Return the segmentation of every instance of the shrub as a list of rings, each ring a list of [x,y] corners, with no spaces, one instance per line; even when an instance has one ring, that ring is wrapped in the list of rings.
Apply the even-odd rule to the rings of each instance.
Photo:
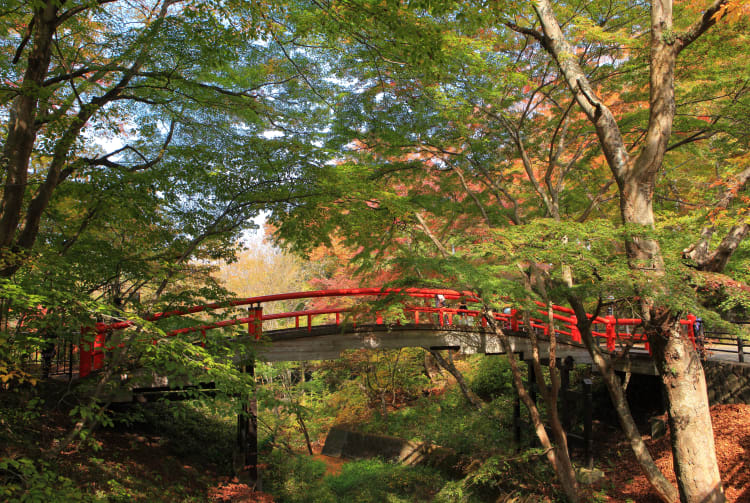
[[[488,401],[499,395],[512,392],[513,388],[510,366],[506,358],[495,356],[484,356],[480,361],[479,369],[471,382],[471,389],[479,396],[483,399]]]
[[[388,463],[379,459],[369,459],[350,462],[344,465],[340,475],[326,479],[328,485],[336,496],[338,501],[365,503],[431,501],[434,495],[444,485],[444,481],[435,469],[424,467],[413,467]]]
[[[71,480],[56,473],[44,462],[36,463],[28,458],[20,458],[16,459],[0,459],[0,500],[10,502],[28,503],[35,502],[78,502],[89,501],[90,497],[83,494],[76,488]]]
[[[339,501],[324,482],[326,467],[324,462],[305,456],[292,455],[288,453],[275,450],[268,457],[269,468],[263,472],[264,484],[264,490],[274,495],[274,499],[278,503],[333,503]]]

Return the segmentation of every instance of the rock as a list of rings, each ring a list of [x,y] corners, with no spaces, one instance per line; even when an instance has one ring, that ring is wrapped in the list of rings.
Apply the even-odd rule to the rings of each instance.
[[[589,469],[580,467],[576,469],[576,477],[579,483],[583,484],[592,485],[604,479],[605,475],[603,471],[599,469],[595,468]]]
[[[649,422],[651,431],[651,437],[655,440],[662,437],[666,434],[667,426],[665,420],[658,416],[654,416],[649,418]]]

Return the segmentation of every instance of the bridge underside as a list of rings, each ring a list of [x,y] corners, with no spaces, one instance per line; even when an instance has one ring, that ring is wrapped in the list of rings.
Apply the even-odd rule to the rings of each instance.
[[[363,325],[355,327],[346,327],[334,325],[315,326],[310,329],[296,328],[268,331],[264,335],[271,342],[258,348],[258,359],[265,361],[299,361],[337,359],[344,350],[365,349],[395,349],[411,347],[419,347],[427,349],[456,349],[465,354],[506,354],[509,350],[525,359],[531,358],[531,343],[526,334],[507,330],[510,348],[505,348],[496,333],[473,326],[449,325],[444,326],[420,324],[416,325]],[[656,375],[657,371],[650,357],[644,351],[632,350],[630,355],[615,362],[615,368],[641,374]],[[570,341],[558,340],[556,354],[558,358],[572,357],[576,363],[592,363],[588,352],[582,345]],[[549,357],[549,341],[539,340],[539,350],[543,360]]]

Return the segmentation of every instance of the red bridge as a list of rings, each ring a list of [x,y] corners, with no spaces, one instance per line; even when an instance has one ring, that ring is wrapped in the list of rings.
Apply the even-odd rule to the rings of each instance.
[[[497,354],[510,352],[521,353],[520,360],[531,354],[530,330],[536,333],[541,356],[549,355],[549,337],[555,335],[557,357],[572,357],[576,363],[590,363],[589,353],[582,345],[573,310],[560,306],[552,306],[551,316],[545,304],[537,303],[535,311],[525,316],[510,305],[491,315],[507,337],[501,338],[490,327],[480,299],[470,292],[440,289],[396,289],[362,288],[289,293],[255,297],[174,310],[149,316],[146,321],[158,324],[162,320],[212,311],[226,311],[247,305],[247,316],[238,316],[215,322],[195,322],[193,326],[165,331],[167,336],[195,334],[194,342],[199,344],[209,330],[247,325],[247,329],[236,330],[233,335],[255,346],[255,358],[267,361],[319,360],[337,358],[345,349],[421,347],[429,349],[459,349],[465,353]],[[615,368],[636,373],[656,375],[656,370],[649,354],[649,346],[643,334],[640,319],[599,316],[594,319],[594,335],[600,347],[611,353],[628,347],[627,358],[614,359]],[[107,337],[115,332],[137,329],[136,321],[108,324],[98,323],[80,347],[80,376],[84,377],[104,365],[106,353],[115,338]],[[237,447],[253,481],[258,478],[257,405],[254,397],[249,396],[237,423]],[[264,313],[264,305],[278,301],[327,299],[328,307],[276,313]],[[712,359],[745,359],[741,339],[736,339],[737,352],[721,348],[715,341],[698,337],[698,344],[706,343]],[[584,420],[584,442],[587,461],[593,457],[592,414],[586,413]],[[696,317],[689,314],[682,323],[686,335],[696,343]],[[520,442],[520,402],[516,395],[514,409],[514,437]],[[591,411],[591,380],[584,380],[585,411]],[[135,390],[143,400],[150,393],[160,394],[169,391],[168,387]],[[437,296],[443,296],[449,305],[435,308]],[[252,362],[238,362],[244,370],[252,372]],[[567,399],[563,397],[563,409],[568,410]],[[270,323],[283,324],[285,328],[277,328]],[[530,367],[529,382],[535,382]]]
[[[194,333],[205,336],[205,331],[247,324],[247,333],[257,342],[257,359],[268,361],[319,360],[337,358],[343,350],[362,348],[393,348],[412,347],[461,349],[464,353],[522,353],[530,351],[531,346],[526,330],[531,327],[540,337],[540,352],[545,355],[551,331],[557,336],[557,357],[573,356],[577,362],[587,362],[589,357],[581,341],[572,309],[553,305],[553,324],[549,321],[546,305],[537,302],[538,311],[530,317],[531,326],[526,328],[518,310],[509,306],[493,316],[507,334],[510,347],[504,347],[498,335],[489,329],[478,299],[473,293],[453,290],[412,288],[406,289],[358,288],[354,289],[325,290],[268,295],[178,309],[149,316],[145,320],[155,323],[168,318],[248,306],[248,315],[210,323],[202,323],[166,332],[169,337]],[[610,352],[626,346],[630,347],[631,361],[638,360],[642,368],[632,370],[655,375],[655,370],[648,356],[649,348],[642,331],[641,319],[600,316],[594,320],[594,334],[602,348]],[[108,324],[95,324],[93,342],[81,342],[79,376],[84,377],[103,366],[108,345],[106,336],[116,331],[134,329],[136,322],[127,321]],[[262,305],[279,301],[320,299],[325,297],[333,305],[340,305],[358,298],[370,298],[371,302],[348,307],[330,307],[278,313],[265,313]],[[689,315],[681,322],[687,335],[695,342],[695,316]],[[289,328],[264,329],[270,320],[279,320]],[[389,316],[382,315],[388,304],[397,303],[402,307],[397,314],[388,309]],[[434,308],[437,295],[442,295],[450,306]],[[740,345],[740,362],[744,354]]]

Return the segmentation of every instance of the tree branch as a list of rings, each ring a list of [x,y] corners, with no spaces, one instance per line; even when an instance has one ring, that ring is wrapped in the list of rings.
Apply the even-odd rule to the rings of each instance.
[[[675,48],[678,54],[703,34],[709,28],[717,22],[716,14],[728,3],[728,0],[715,0],[712,5],[708,7],[699,20],[697,21],[683,33],[677,35],[676,39]]]
[[[447,258],[450,254],[444,246],[430,230],[427,224],[424,219],[419,212],[415,211],[414,213],[422,229],[428,237],[438,249],[443,257],[443,258]]]

